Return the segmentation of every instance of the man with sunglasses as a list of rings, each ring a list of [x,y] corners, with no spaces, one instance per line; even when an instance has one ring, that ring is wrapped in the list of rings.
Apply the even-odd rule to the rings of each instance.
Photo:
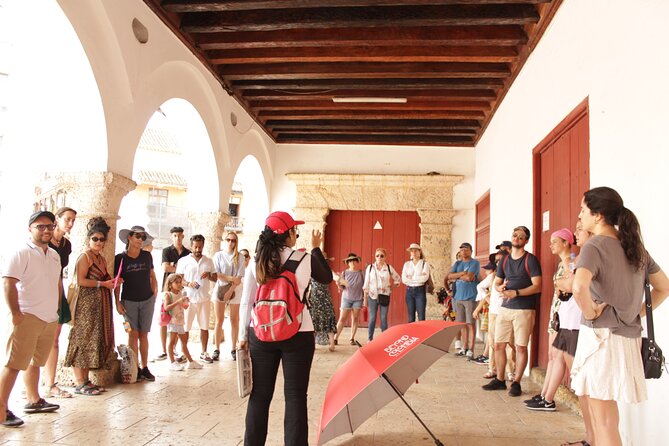
[[[148,370],[148,334],[151,327],[157,290],[157,282],[151,254],[141,248],[149,245],[153,239],[142,226],[134,226],[130,229],[122,229],[119,233],[119,238],[126,246],[126,251],[115,256],[114,276],[120,275],[123,280],[121,287],[115,288],[114,292],[117,311],[130,323],[131,330],[128,334],[128,345],[137,355],[143,365],[138,374],[138,379],[145,379],[149,381],[155,381],[155,376]]]
[[[506,364],[506,347],[511,340],[515,340],[516,354],[515,376],[509,390],[509,395],[513,397],[521,396],[522,391],[520,383],[528,361],[528,347],[530,336],[533,330],[536,314],[536,307],[541,294],[541,269],[539,261],[535,256],[524,249],[530,238],[530,231],[525,225],[514,228],[511,241],[512,245],[511,253],[499,260],[494,284],[503,301],[496,320],[495,335],[495,358],[497,366],[497,377],[493,378],[488,384],[482,386],[484,390],[506,390],[506,385],[504,375]]]
[[[28,227],[31,237],[7,258],[2,272],[5,298],[11,313],[11,329],[7,346],[6,362],[0,373],[0,424],[6,427],[17,427],[23,424],[22,420],[14,415],[8,408],[8,400],[20,370],[25,370],[24,379],[27,403],[23,409],[25,413],[37,413],[52,412],[58,409],[58,405],[49,403],[40,397],[38,388],[40,367],[44,366],[48,358],[58,325],[58,311],[62,287],[60,279],[60,258],[56,251],[48,246],[56,226],[54,213],[46,211],[38,211],[31,215]]]

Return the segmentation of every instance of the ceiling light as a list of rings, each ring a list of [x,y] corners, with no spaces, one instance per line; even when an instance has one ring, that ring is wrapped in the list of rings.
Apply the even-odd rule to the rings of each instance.
[[[332,100],[336,103],[406,103],[408,98],[398,98],[386,97],[333,97]]]

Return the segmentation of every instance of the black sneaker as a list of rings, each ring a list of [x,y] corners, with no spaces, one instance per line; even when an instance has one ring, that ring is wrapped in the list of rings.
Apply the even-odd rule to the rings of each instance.
[[[507,388],[505,381],[499,380],[495,377],[487,384],[482,386],[483,391],[484,390],[506,390]]]
[[[219,361],[220,355],[220,351],[217,349],[215,349],[212,354],[211,359],[214,361]]]
[[[24,406],[24,412],[29,414],[36,413],[44,413],[53,412],[59,409],[60,407],[59,405],[48,403],[44,399],[40,398],[37,402],[33,403],[29,403]]]
[[[542,401],[527,403],[526,407],[531,410],[544,411],[556,411],[556,405],[554,401],[550,402],[547,401],[542,399]]]
[[[237,359],[236,351],[234,350],[231,351],[231,356],[233,361],[236,361]]]
[[[461,350],[457,352],[454,356],[457,357],[465,357],[467,352],[467,350],[465,349],[461,349]]]
[[[521,396],[522,392],[521,386],[519,382],[514,381],[513,383],[512,381],[508,394],[510,395],[508,396],[516,397]]]
[[[143,373],[141,368],[138,368],[137,377],[136,381],[139,382],[139,381],[143,381],[144,379]]]
[[[144,367],[141,371],[141,374],[144,379],[148,381],[153,382],[155,381],[155,376],[149,371],[148,367]]]
[[[18,417],[13,414],[10,410],[6,410],[6,419],[2,424],[3,426],[8,427],[18,427],[24,424],[24,421]]]
[[[526,405],[530,403],[534,403],[545,400],[541,394],[536,394],[530,399],[522,401],[526,404]]]

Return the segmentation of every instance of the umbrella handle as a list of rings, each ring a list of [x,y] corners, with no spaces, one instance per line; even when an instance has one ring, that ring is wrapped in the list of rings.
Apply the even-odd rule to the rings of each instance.
[[[381,375],[396,393],[400,399],[401,399],[411,412],[425,429],[432,438],[437,446],[445,446],[435,436],[432,432],[408,403],[399,390],[394,384],[387,376],[384,372]]]

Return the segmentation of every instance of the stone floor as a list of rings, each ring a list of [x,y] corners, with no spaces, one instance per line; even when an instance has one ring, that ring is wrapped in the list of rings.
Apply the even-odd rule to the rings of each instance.
[[[246,401],[237,397],[235,363],[227,357],[201,370],[170,372],[168,361],[152,363],[151,370],[157,377],[156,382],[114,386],[101,396],[76,396],[71,399],[50,401],[62,404],[57,413],[28,415],[21,412],[23,405],[21,376],[10,400],[10,408],[27,423],[18,429],[0,429],[0,443],[8,445],[34,445],[49,444],[86,446],[91,445],[204,445],[229,446],[242,444]],[[567,440],[583,439],[583,421],[568,409],[561,407],[554,413],[535,413],[524,408],[522,401],[538,391],[532,383],[523,381],[524,397],[512,398],[502,391],[487,392],[482,390],[484,367],[447,354],[429,369],[406,393],[406,399],[445,446],[465,446],[558,445]],[[435,443],[399,398],[381,410],[358,429],[354,435],[347,434],[330,441],[327,445],[376,445],[429,445]],[[358,348],[344,345],[333,353],[318,345],[312,369],[309,400],[310,444],[315,444],[322,401],[330,375]],[[268,445],[282,445],[283,398],[280,374],[276,397],[271,409]],[[199,351],[197,344],[190,344],[191,352]]]

